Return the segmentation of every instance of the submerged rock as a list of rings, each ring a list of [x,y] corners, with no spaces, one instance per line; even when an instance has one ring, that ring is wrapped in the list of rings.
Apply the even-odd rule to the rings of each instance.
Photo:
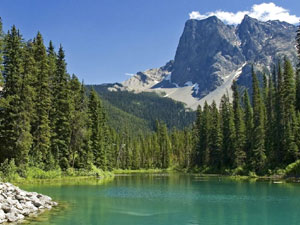
[[[49,196],[44,195],[34,192],[27,192],[9,183],[4,183],[0,182],[0,223],[10,222],[14,222],[22,220],[27,216],[34,215],[39,213],[46,209],[50,210],[53,206],[57,206],[57,203],[53,201]]]

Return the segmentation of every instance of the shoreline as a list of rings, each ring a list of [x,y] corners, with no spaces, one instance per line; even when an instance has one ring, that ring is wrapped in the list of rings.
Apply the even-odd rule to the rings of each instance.
[[[58,203],[52,200],[52,198],[46,195],[41,194],[34,192],[28,192],[10,183],[6,183],[0,182],[0,224],[11,222],[19,222],[24,220],[29,217],[38,215],[42,213],[46,210],[50,210],[58,205]]]

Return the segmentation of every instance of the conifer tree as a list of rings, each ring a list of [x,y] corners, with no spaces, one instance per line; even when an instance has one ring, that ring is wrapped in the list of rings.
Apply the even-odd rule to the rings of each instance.
[[[201,143],[200,136],[201,138],[201,133],[202,125],[201,127],[202,121],[202,109],[200,105],[199,105],[196,112],[196,121],[194,127],[194,141],[195,139],[194,150],[192,156],[192,162],[193,166],[195,166],[200,167],[201,163]]]
[[[50,152],[50,134],[51,136],[49,115],[51,104],[51,95],[49,83],[47,56],[46,49],[44,45],[42,35],[38,33],[33,43],[33,55],[35,62],[35,76],[33,85],[35,89],[35,93],[34,100],[35,103],[34,108],[34,117],[32,123],[33,144],[31,154],[34,158],[34,163],[42,167],[44,166],[44,164],[49,162],[48,159]]]
[[[170,165],[170,141],[168,135],[167,127],[165,123],[158,123],[157,128],[158,139],[161,163],[161,168],[165,169],[169,167]]]
[[[223,140],[222,146],[223,146],[222,152],[223,154],[223,166],[230,168],[234,168],[234,157],[233,157],[235,150],[234,152],[235,146],[235,135],[234,118],[232,106],[230,103],[228,95],[224,95],[221,99],[220,107],[221,119],[221,124]]]
[[[91,90],[89,96],[88,110],[89,118],[89,127],[91,131],[90,140],[91,152],[92,150],[93,156],[93,161],[96,166],[102,169],[105,169],[105,153],[104,151],[102,142],[103,140],[101,136],[103,133],[102,129],[103,129],[102,125],[103,115],[102,111],[102,107],[100,99],[97,93],[93,90]]]
[[[71,110],[70,125],[71,131],[70,144],[69,148],[71,159],[71,166],[74,167],[76,162],[76,167],[84,168],[84,163],[88,163],[87,165],[92,164],[87,162],[83,157],[89,157],[84,150],[88,147],[83,145],[87,145],[87,139],[89,138],[88,134],[88,130],[87,123],[88,125],[87,110],[87,101],[85,93],[85,89],[84,85],[79,82],[78,78],[73,74],[70,82],[71,102]]]
[[[53,121],[54,125],[52,133],[53,133],[52,140],[52,152],[56,161],[57,161],[62,169],[66,169],[70,167],[70,161],[69,146],[71,133],[69,117],[70,118],[71,105],[70,107],[71,101],[69,87],[69,76],[66,71],[66,67],[65,56],[64,51],[60,45],[56,62],[55,85],[54,97],[53,98],[54,100],[52,104],[56,113],[53,116]]]
[[[234,163],[236,167],[242,167],[244,166],[246,162],[245,143],[245,126],[243,117],[243,113],[240,104],[240,98],[238,88],[236,81],[234,81],[232,86],[233,94],[233,111],[234,115],[235,133],[235,139],[236,137],[235,146],[234,145],[235,149],[234,155],[235,161]]]
[[[24,52],[24,46],[22,42],[22,37],[14,25],[6,36],[5,40],[4,55],[4,68],[3,72],[4,82],[4,86],[1,100],[0,123],[1,124],[0,131],[0,151],[1,163],[6,159],[14,159],[17,166],[25,166],[28,162],[28,153],[32,143],[32,137],[30,133],[31,126],[30,125],[30,107],[32,107],[30,82],[31,70],[27,71],[27,67],[31,67],[32,61],[32,57],[28,57]],[[23,59],[27,59],[24,64]]]
[[[211,124],[209,138],[210,159],[210,166],[214,168],[216,168],[216,169],[218,173],[221,169],[222,163],[222,135],[220,123],[220,117],[216,103],[214,100],[211,106]]]
[[[209,165],[210,157],[210,149],[209,142],[210,136],[209,138],[210,133],[211,121],[210,108],[207,103],[206,101],[205,101],[203,109],[201,124],[200,141],[200,158],[202,165],[200,166],[207,166]]]
[[[284,105],[283,84],[283,78],[281,66],[280,61],[278,61],[277,70],[276,72],[277,76],[275,88],[275,107],[274,105],[275,111],[275,119],[276,123],[275,128],[275,134],[274,151],[276,151],[275,157],[276,156],[275,162],[281,164],[283,163],[283,159],[285,158],[284,153],[285,155],[284,148],[284,119],[283,121],[284,115]]]
[[[258,80],[253,68],[252,69],[252,84],[253,92],[252,96],[253,106],[253,147],[251,155],[251,166],[254,171],[260,174],[262,174],[265,168],[266,159],[265,148],[265,140],[264,117],[264,108],[260,89]]]
[[[244,108],[244,112],[245,130],[246,130],[245,135],[245,150],[246,154],[247,164],[251,164],[249,160],[252,155],[251,156],[253,145],[253,110],[251,105],[250,100],[247,89],[244,93],[243,100]]]
[[[269,164],[269,166],[274,166],[275,163],[277,159],[276,158],[276,151],[274,150],[275,146],[276,129],[275,114],[275,105],[274,107],[275,101],[275,89],[272,77],[269,77],[268,82],[268,86],[266,100],[266,130],[265,128],[266,136],[266,145],[265,143],[266,149],[266,154],[268,158]],[[276,72],[274,67],[273,76],[274,78]]]
[[[291,64],[289,60],[285,57],[284,62],[283,87],[283,91],[284,113],[284,148],[287,164],[291,163],[298,159],[299,156],[298,147],[296,144],[295,135],[298,131],[298,124],[296,119],[295,106],[295,94],[296,94],[294,78],[294,72]]]

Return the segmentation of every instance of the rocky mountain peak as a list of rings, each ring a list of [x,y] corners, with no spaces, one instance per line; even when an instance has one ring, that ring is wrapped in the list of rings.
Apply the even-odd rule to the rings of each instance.
[[[153,91],[164,93],[166,97],[170,97],[176,100],[185,102],[188,107],[196,108],[198,104],[202,104],[206,100],[209,104],[215,99],[217,103],[222,95],[228,92],[230,96],[232,80],[238,80],[239,84],[247,87],[251,86],[250,69],[253,64],[260,69],[266,69],[280,58],[286,56],[290,58],[292,62],[296,62],[295,36],[296,32],[296,27],[285,22],[275,21],[271,21],[263,22],[246,15],[241,23],[236,26],[227,25],[215,16],[200,20],[193,19],[186,21],[184,29],[179,41],[174,60],[171,61],[162,67],[138,73],[128,80],[122,83],[123,87],[118,87],[119,90],[144,91]]]

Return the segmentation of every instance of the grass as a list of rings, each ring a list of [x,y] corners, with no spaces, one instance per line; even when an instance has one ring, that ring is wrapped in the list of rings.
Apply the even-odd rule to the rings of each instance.
[[[113,172],[115,174],[129,174],[146,173],[161,173],[170,171],[172,170],[166,169],[143,169],[135,170],[131,170],[125,169],[127,170],[119,169],[114,169]]]
[[[57,169],[46,171],[36,167],[17,168],[13,161],[9,162],[7,161],[1,164],[0,177],[0,181],[6,182],[19,183],[29,183],[54,182],[84,180],[93,178],[99,180],[106,179],[110,180],[113,179],[114,175],[113,173],[108,171],[104,171],[92,165],[89,170],[85,169],[81,169],[77,170],[73,168],[68,168],[65,172],[58,168]]]

